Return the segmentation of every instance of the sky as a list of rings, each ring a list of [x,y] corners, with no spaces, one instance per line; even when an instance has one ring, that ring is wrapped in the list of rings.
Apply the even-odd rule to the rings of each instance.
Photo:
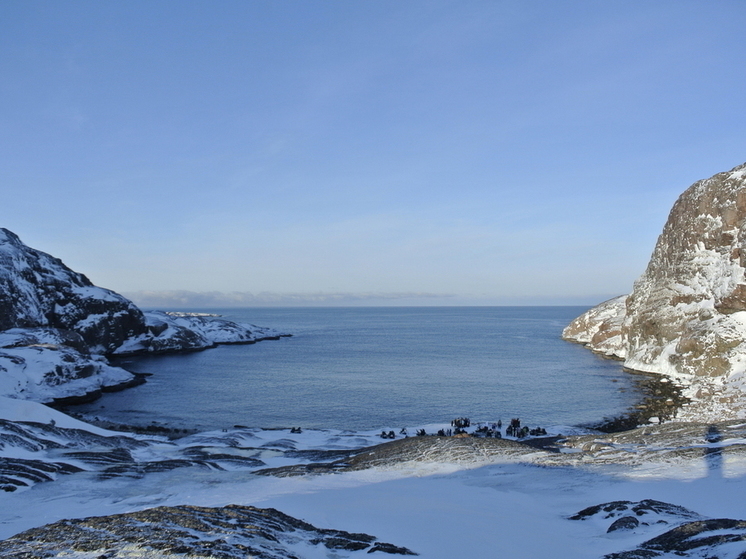
[[[98,284],[142,301],[218,304],[593,304],[630,290],[645,267],[673,202],[691,183],[746,162],[746,34],[746,3],[739,0],[699,1],[380,0],[374,1],[68,1],[3,0],[0,6],[0,225],[18,234],[26,244],[56,256]]]

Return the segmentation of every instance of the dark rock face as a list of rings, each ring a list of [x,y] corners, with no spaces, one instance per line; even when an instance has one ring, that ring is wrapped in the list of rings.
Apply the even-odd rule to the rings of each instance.
[[[636,518],[632,516],[624,516],[614,521],[608,528],[607,533],[623,530],[633,530],[640,525],[640,521]]]
[[[349,556],[347,552],[363,551],[403,555],[417,555],[408,549],[377,541],[373,536],[330,529],[321,529],[273,509],[263,509],[247,506],[230,505],[222,508],[210,508],[193,506],[159,507],[132,513],[75,520],[64,520],[27,531],[0,542],[0,555],[7,559],[45,559],[65,556],[71,552],[95,552],[100,557],[115,559],[134,556],[181,557],[203,557],[227,559],[253,557],[257,559],[286,559],[298,557],[299,547],[313,548],[323,546],[332,552],[336,558]]]
[[[23,244],[18,236],[6,229],[0,228],[0,329],[46,327],[74,331],[84,339],[88,347],[99,348],[103,354],[112,351],[121,345],[126,339],[146,332],[145,320],[141,312],[132,302],[113,292],[93,285],[87,277],[70,269],[58,259]]]
[[[14,328],[0,333],[0,348],[11,349],[32,346],[52,345],[57,346],[64,346],[72,349],[76,351],[82,356],[86,357],[90,356],[90,351],[83,337],[78,333],[71,330],[61,330],[53,328]]]

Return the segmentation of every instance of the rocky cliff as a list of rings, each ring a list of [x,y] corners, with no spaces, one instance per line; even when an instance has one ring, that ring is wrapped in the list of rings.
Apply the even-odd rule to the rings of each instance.
[[[132,302],[109,290],[94,286],[87,277],[68,268],[61,260],[27,246],[14,233],[0,227],[0,331],[12,328],[45,327],[75,331],[82,336],[88,346],[104,353],[113,351],[127,339],[147,332],[145,320],[141,312]]]
[[[11,231],[0,227],[0,396],[9,396],[43,402],[95,397],[102,391],[125,387],[138,381],[134,375],[120,368],[110,366],[105,357],[112,354],[161,353],[204,349],[223,343],[251,343],[264,339],[275,339],[284,334],[251,325],[243,325],[211,316],[197,316],[181,313],[143,312],[127,299],[112,291],[93,285],[87,277],[70,269],[60,260],[26,245]]]
[[[742,401],[745,387],[746,355],[746,164],[691,185],[676,201],[656,245],[647,268],[635,284],[631,294],[605,302],[576,319],[562,333],[566,339],[586,344],[595,351],[624,360],[625,367],[635,370],[665,374],[676,378],[689,387],[688,395],[695,400],[687,413],[724,417],[746,414],[746,406]]]

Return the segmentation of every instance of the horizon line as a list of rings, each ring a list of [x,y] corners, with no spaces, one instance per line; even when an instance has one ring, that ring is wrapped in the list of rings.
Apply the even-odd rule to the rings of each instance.
[[[378,293],[364,292],[336,292],[278,293],[222,292],[218,291],[200,292],[181,290],[144,290],[120,293],[141,307],[148,308],[167,307],[177,309],[217,308],[320,307],[514,307],[547,306],[594,306],[616,296],[607,294],[579,295],[553,295],[539,296],[533,295],[515,296],[438,294],[430,293],[382,292]]]

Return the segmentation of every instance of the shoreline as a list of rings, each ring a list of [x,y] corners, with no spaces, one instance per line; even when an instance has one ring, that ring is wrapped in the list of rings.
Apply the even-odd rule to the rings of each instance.
[[[585,429],[607,434],[620,433],[648,425],[675,421],[679,409],[691,400],[682,395],[685,387],[663,375],[624,369],[624,372],[634,376],[634,388],[641,397],[626,410],[617,415],[603,417],[595,421],[567,426],[571,428]],[[264,430],[283,430],[292,429],[295,425],[271,427],[259,426],[229,425],[213,428],[200,428],[159,422],[156,418],[148,424],[139,424],[98,417],[92,412],[79,412],[74,409],[78,405],[90,403],[97,400],[106,392],[115,392],[143,384],[152,373],[138,373],[131,371],[137,377],[137,381],[98,391],[96,397],[89,399],[85,396],[61,399],[45,405],[92,425],[115,431],[142,434],[159,434],[174,439],[193,434],[225,428],[246,428]],[[340,426],[306,428],[311,430],[348,429],[344,425]],[[379,426],[368,429],[352,429],[351,431],[370,432],[379,431],[383,428]],[[537,437],[520,439],[505,436],[510,440],[533,440]],[[480,421],[473,424],[488,424],[493,422],[487,421]],[[434,432],[427,436],[435,436]],[[298,426],[305,429],[303,425]]]

